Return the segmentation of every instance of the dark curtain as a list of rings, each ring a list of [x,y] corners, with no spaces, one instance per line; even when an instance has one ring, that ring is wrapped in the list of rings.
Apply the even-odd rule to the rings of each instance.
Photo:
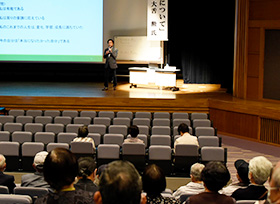
[[[235,6],[235,0],[219,0],[215,1],[201,0],[174,1],[169,0],[169,40],[167,44],[168,46],[168,64],[176,66],[182,70],[182,77],[185,83],[205,83],[220,84],[230,92],[232,91],[233,75],[234,32]]]

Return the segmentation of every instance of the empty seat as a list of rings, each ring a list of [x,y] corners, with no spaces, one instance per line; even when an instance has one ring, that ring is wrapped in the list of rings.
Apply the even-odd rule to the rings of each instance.
[[[61,114],[62,113],[58,110],[45,110],[44,112],[44,116],[51,116],[53,118],[57,116],[60,116]]]
[[[152,124],[154,126],[170,126],[170,119],[164,118],[155,118],[157,119],[153,119]]]
[[[37,132],[43,132],[43,126],[44,128],[43,124],[39,123],[26,123],[24,127],[25,131],[33,132],[31,133],[34,134]]]
[[[40,123],[44,125],[49,124],[47,123],[52,123],[53,119],[51,116],[36,116],[35,119],[35,123]]]
[[[6,159],[6,163],[8,164],[6,168],[7,171],[18,171],[19,167],[19,148],[20,146],[18,142],[1,141],[0,144],[0,154],[2,154],[4,155]]]
[[[199,144],[200,148],[205,147],[203,146],[208,146],[219,147],[219,138],[216,136],[199,136],[198,139]]]
[[[62,148],[69,149],[69,144],[65,143],[48,143],[46,150],[49,152],[56,148]]]
[[[97,114],[96,115],[96,111],[81,111],[80,113],[80,117],[90,117],[91,119],[95,118]]]
[[[106,126],[107,128],[110,124],[111,126],[111,119],[108,117],[95,117],[94,120],[94,124],[102,124]]]
[[[30,116],[34,117],[38,116],[42,116],[43,112],[42,110],[27,110],[26,112],[26,116]]]
[[[60,132],[62,133],[58,133],[57,138],[57,142],[60,143],[65,143],[70,144],[72,140],[78,136],[77,133],[69,133],[71,132],[66,133]]]
[[[136,112],[135,114],[135,118],[147,118],[151,120],[152,116],[151,112]]]
[[[45,144],[46,146],[49,142],[50,143],[55,141],[55,133],[51,132],[36,132],[34,136],[34,141],[37,142],[41,142]]]
[[[195,134],[197,137],[200,136],[212,136],[216,135],[215,130],[213,127],[198,127],[196,128],[195,129]]]
[[[20,115],[23,116],[25,115],[25,111],[23,110],[12,109],[9,111],[9,115],[11,115],[15,117],[20,116]]]
[[[140,125],[144,125],[150,127],[151,123],[151,120],[148,118],[134,118],[132,124],[134,125],[138,125],[136,126]]]
[[[24,131],[26,132],[20,131],[16,131],[12,133],[11,138],[13,142],[17,142],[21,144],[23,144],[25,142],[32,142],[32,133],[30,132]]]
[[[116,144],[100,144],[97,149],[97,165],[100,166],[100,165],[110,163],[112,161],[121,159],[120,158],[120,146]]]
[[[198,119],[208,119],[208,114],[206,113],[192,113],[191,116],[191,120]]]
[[[150,145],[162,145],[171,147],[171,137],[168,135],[152,135],[150,138]]]
[[[122,146],[124,139],[124,135],[120,134],[105,134],[103,138],[103,143],[106,144],[119,144],[117,145]]]
[[[72,123],[72,118],[69,116],[56,116],[54,119],[54,123],[64,124],[63,125],[65,126]]]
[[[184,123],[187,124],[190,128],[191,124],[191,123],[189,119],[173,119],[172,124],[173,127],[179,126],[181,123]]]
[[[28,123],[32,123],[33,121],[33,117],[31,116],[17,116],[16,119],[16,123],[20,123],[24,125],[24,124]]]
[[[122,117],[118,118],[119,117],[113,119],[113,125],[126,125],[128,128],[131,124],[131,119],[129,118]]]
[[[127,135],[128,130],[127,126],[123,125],[110,125],[108,129],[109,134],[110,133],[121,134],[125,136]]]
[[[4,186],[0,185],[0,194],[9,194],[9,188],[6,186]]]
[[[259,200],[239,200],[235,202],[237,203],[235,204],[254,204]]]
[[[113,119],[115,117],[115,113],[112,111],[100,111],[98,114],[99,117],[107,117],[111,119]]]
[[[89,133],[88,136],[89,137],[93,139],[96,147],[97,146],[101,143],[101,134],[97,133]]]
[[[189,114],[184,112],[176,112],[172,113],[172,117],[173,121],[175,119],[189,119]]]
[[[32,172],[34,171],[34,169],[32,165],[33,164],[34,156],[39,152],[44,150],[44,144],[40,142],[24,142],[22,145],[22,167],[23,171],[27,171]]]
[[[78,133],[78,129],[84,125],[82,124],[68,124],[66,127],[66,132]]]
[[[124,160],[128,161],[134,164],[134,165],[138,171],[143,171],[145,167],[146,164],[145,159],[145,144],[143,143],[123,143],[122,149],[122,153],[123,159]]]
[[[202,147],[201,150],[201,161],[204,163],[206,163],[210,161],[220,161],[226,163],[227,161],[227,149],[222,147]]]
[[[4,124],[4,131],[10,131],[8,132],[13,133],[15,131],[22,131],[22,129],[23,125],[20,123],[8,123],[10,122]]]
[[[117,113],[117,118],[129,118],[131,121],[133,117],[133,113],[130,111],[120,111],[118,112]]]
[[[154,112],[154,119],[161,118],[170,119],[170,113],[168,112]]]
[[[88,117],[75,117],[73,121],[75,125],[76,124],[80,124],[87,125],[87,126],[91,124],[92,122],[92,118]]]
[[[155,135],[171,135],[171,131],[170,127],[166,126],[153,126],[152,129],[152,133],[150,134]]]
[[[95,153],[95,148],[92,143],[93,142],[76,142],[72,141],[71,144],[71,152],[73,152],[78,158],[81,157],[90,156],[88,157],[93,157]]]
[[[11,115],[0,115],[0,122],[3,126],[5,123],[13,123],[14,121],[14,119],[15,117]]]
[[[89,125],[88,128],[89,133],[99,133],[100,135],[104,135],[106,132],[106,125],[102,124],[92,124],[94,125]]]
[[[49,193],[49,189],[48,188],[36,187],[15,187],[14,190],[14,194],[19,195],[27,195],[31,197],[33,201],[34,202],[35,202],[37,198],[45,195]]]
[[[166,175],[170,175],[172,171],[172,161],[171,157],[172,155],[172,151],[170,146],[162,146],[158,145],[154,146],[153,145],[149,147],[149,163],[151,164],[155,164],[161,167],[164,171]]]
[[[211,127],[212,125],[210,120],[208,119],[195,119],[192,121],[193,125],[192,123],[193,128],[200,127]]]
[[[74,110],[65,110],[63,111],[62,112],[62,116],[71,116],[69,117],[74,118],[78,116],[78,111]]]
[[[56,135],[61,132],[64,132],[64,125],[62,124],[54,124],[48,123],[50,124],[46,124],[45,129],[46,132],[52,132],[56,134]]]
[[[0,131],[0,141],[10,141],[10,132],[8,131]]]
[[[137,125],[137,126],[139,129],[139,134],[144,134],[148,136],[150,135],[149,130],[150,130],[148,126],[142,125]]]
[[[4,194],[0,194],[0,203],[11,204],[19,203],[20,204],[32,204],[33,202],[31,197],[27,195],[16,195],[10,194],[8,195]]]

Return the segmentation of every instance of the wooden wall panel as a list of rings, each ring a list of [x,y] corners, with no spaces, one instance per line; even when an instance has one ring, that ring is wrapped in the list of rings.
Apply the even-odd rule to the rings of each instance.
[[[252,20],[280,20],[280,1],[278,0],[250,0],[250,6],[249,19]]]
[[[249,28],[248,31],[248,52],[250,53],[255,52],[259,53],[260,51],[260,29],[258,28]]]
[[[257,77],[252,77],[248,76],[247,81],[247,98],[255,100],[258,100],[259,98],[259,78]]]
[[[248,57],[248,68],[247,73],[248,77],[254,77],[258,78],[259,76],[259,57],[261,57],[257,54],[249,54]]]

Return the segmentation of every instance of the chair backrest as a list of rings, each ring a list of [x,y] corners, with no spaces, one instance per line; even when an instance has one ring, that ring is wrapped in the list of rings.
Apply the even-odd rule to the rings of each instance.
[[[219,147],[219,138],[216,136],[199,136],[198,139],[199,144],[200,148],[205,147],[203,146],[208,146]]]
[[[4,131],[10,131],[8,132],[12,133],[16,131],[22,131],[23,125],[20,123],[12,123],[8,122],[4,124]]]
[[[208,119],[208,114],[206,113],[192,113],[191,116],[191,120],[198,119]]]
[[[167,146],[163,146],[157,145],[155,146],[153,145],[149,147],[149,160],[171,160],[172,151],[171,147]]]
[[[175,155],[178,156],[197,156],[199,155],[198,150],[199,149],[197,145],[185,144],[177,144],[175,148]]]
[[[39,197],[43,196],[49,193],[49,192],[48,188],[36,187],[15,187],[14,190],[14,194],[19,195],[26,195],[30,196],[33,200],[34,201]]]
[[[119,144],[117,145],[122,146],[124,139],[124,135],[120,134],[116,134],[110,133],[109,134],[105,134],[103,138],[103,143],[106,144]]]
[[[0,141],[10,141],[10,132],[8,131],[0,131]]]
[[[100,159],[119,159],[120,157],[120,146],[116,144],[100,144],[97,149],[97,158]]]
[[[132,122],[133,125],[138,125],[136,126],[141,125],[142,125],[150,127],[151,123],[151,119],[147,118],[134,118]]]
[[[19,156],[19,146],[20,146],[18,142],[11,142],[1,141],[0,144],[0,154],[3,154],[5,156]]]
[[[35,119],[35,123],[40,123],[44,125],[49,124],[47,123],[52,123],[53,119],[51,116],[36,116]]]
[[[184,112],[176,112],[172,113],[172,117],[173,121],[175,119],[189,119],[189,114]]]
[[[16,131],[12,133],[11,137],[13,142],[19,142],[17,143],[23,144],[25,142],[32,142],[32,133],[30,132],[18,131]]]
[[[122,154],[125,155],[145,155],[145,144],[143,143],[123,143],[122,150]]]
[[[24,142],[22,145],[22,156],[24,156],[31,157],[36,155],[36,153],[37,153],[44,150],[44,144],[41,142]]]
[[[84,125],[82,124],[69,124],[67,125],[66,126],[66,132],[78,133],[78,129]]]
[[[107,128],[111,123],[111,119],[108,117],[95,117],[94,120],[94,124],[102,124],[106,126]]]
[[[23,117],[25,115],[25,111],[24,110],[16,109],[13,109],[9,110],[9,115],[16,116],[14,117],[22,115]]]
[[[80,114],[81,117],[90,117],[91,119],[95,118],[97,114],[96,111],[81,111]]]
[[[135,118],[147,118],[151,120],[152,116],[151,112],[136,112],[135,114]]]
[[[32,198],[30,196],[26,195],[16,195],[10,194],[8,195],[4,194],[0,194],[0,203],[11,204],[19,203],[22,204],[29,204],[33,203]]]
[[[150,145],[162,145],[171,147],[171,137],[168,135],[152,135],[150,138]]]
[[[101,134],[97,133],[89,133],[88,136],[89,137],[93,139],[96,147],[97,146],[101,143]]]
[[[43,132],[43,126],[44,128],[43,124],[39,123],[26,123],[24,126],[25,131],[29,131],[33,133],[31,134],[35,134],[37,132]]]
[[[62,124],[66,126],[66,125],[71,124],[72,120],[73,119],[69,116],[56,116],[54,119],[54,123],[58,124],[56,123],[58,123]]]
[[[54,124],[48,123],[50,124],[46,124],[45,129],[46,132],[52,132],[56,134],[61,133],[59,132],[64,132],[64,125],[62,124]]]
[[[207,119],[194,119],[193,122],[193,128],[200,127],[211,127],[211,120]]]
[[[161,118],[170,119],[170,113],[168,112],[154,112],[154,119]]]
[[[179,119],[173,119],[172,126],[174,127],[178,126],[182,123],[184,123],[188,125],[190,128],[191,124],[189,119],[183,119],[177,118]]]
[[[171,135],[171,131],[170,127],[166,126],[153,126],[152,129],[152,135]]]
[[[47,148],[46,148],[48,152],[49,152],[56,148],[62,148],[69,149],[69,144],[65,143],[48,143]]]
[[[0,122],[3,126],[5,123],[13,123],[14,121],[14,119],[15,117],[11,115],[0,115]]]
[[[79,111],[73,110],[66,110],[62,111],[62,116],[70,116],[72,118],[77,117],[79,113],[77,112]]]
[[[137,125],[139,129],[139,134],[144,134],[148,136],[149,134],[150,136],[149,130],[150,130],[149,126],[141,125]]]
[[[75,117],[73,121],[75,125],[76,124],[81,124],[89,126],[87,125],[91,124],[92,120],[92,118],[88,117]]]
[[[45,110],[44,112],[44,116],[51,116],[53,118],[57,116],[60,116],[61,114],[62,113],[58,110]]]
[[[224,162],[226,161],[225,158],[225,149],[222,147],[202,147],[201,150],[201,160],[202,162],[215,161],[220,161]]]
[[[9,194],[9,188],[6,186],[4,186],[0,185],[0,194]]]
[[[131,119],[129,118],[121,117],[117,118],[119,117],[113,119],[113,125],[124,125],[128,127],[131,125]]]
[[[214,136],[215,134],[215,129],[212,127],[198,127],[196,128],[195,129],[195,134],[197,137],[200,136]]]
[[[155,118],[154,120],[153,118],[152,125],[155,126],[170,126],[170,119],[166,118]]]
[[[43,112],[42,110],[27,110],[26,112],[26,116],[30,116],[34,117],[38,116],[42,116]]]
[[[95,152],[95,146],[94,148],[91,142],[76,142],[72,141],[71,144],[71,150],[73,153],[84,154],[94,154]]]
[[[121,134],[125,136],[127,135],[128,131],[128,127],[125,125],[110,125],[108,129],[109,133]]]
[[[113,119],[115,117],[115,113],[112,111],[100,111],[98,114],[99,117],[107,117],[111,119]]]
[[[239,200],[235,202],[237,203],[235,204],[254,204],[259,200]]]
[[[33,117],[31,116],[17,116],[16,119],[16,123],[20,123],[24,125],[24,124],[28,123],[32,123],[33,121]]]
[[[34,136],[34,141],[37,142],[41,142],[45,144],[47,144],[55,141],[55,133],[51,132],[36,132]]]
[[[133,113],[129,111],[120,111],[118,112],[117,113],[117,118],[129,118],[131,121],[133,117]]]
[[[89,125],[88,128],[89,133],[99,133],[100,135],[104,135],[106,132],[106,125],[102,124],[92,124],[94,125]]]
[[[77,133],[59,133],[57,136],[57,142],[61,143],[65,143],[70,144],[73,139],[77,137]]]
[[[183,203],[191,196],[195,195],[197,194],[192,193],[185,193],[179,196],[181,197],[179,198],[182,204]]]

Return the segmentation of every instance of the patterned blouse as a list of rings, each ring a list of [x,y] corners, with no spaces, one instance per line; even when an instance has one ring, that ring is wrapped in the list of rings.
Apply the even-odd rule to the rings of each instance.
[[[161,195],[160,195],[156,197],[149,197],[147,194],[147,204],[181,204],[180,200],[178,200],[174,198],[168,197],[164,197]]]

